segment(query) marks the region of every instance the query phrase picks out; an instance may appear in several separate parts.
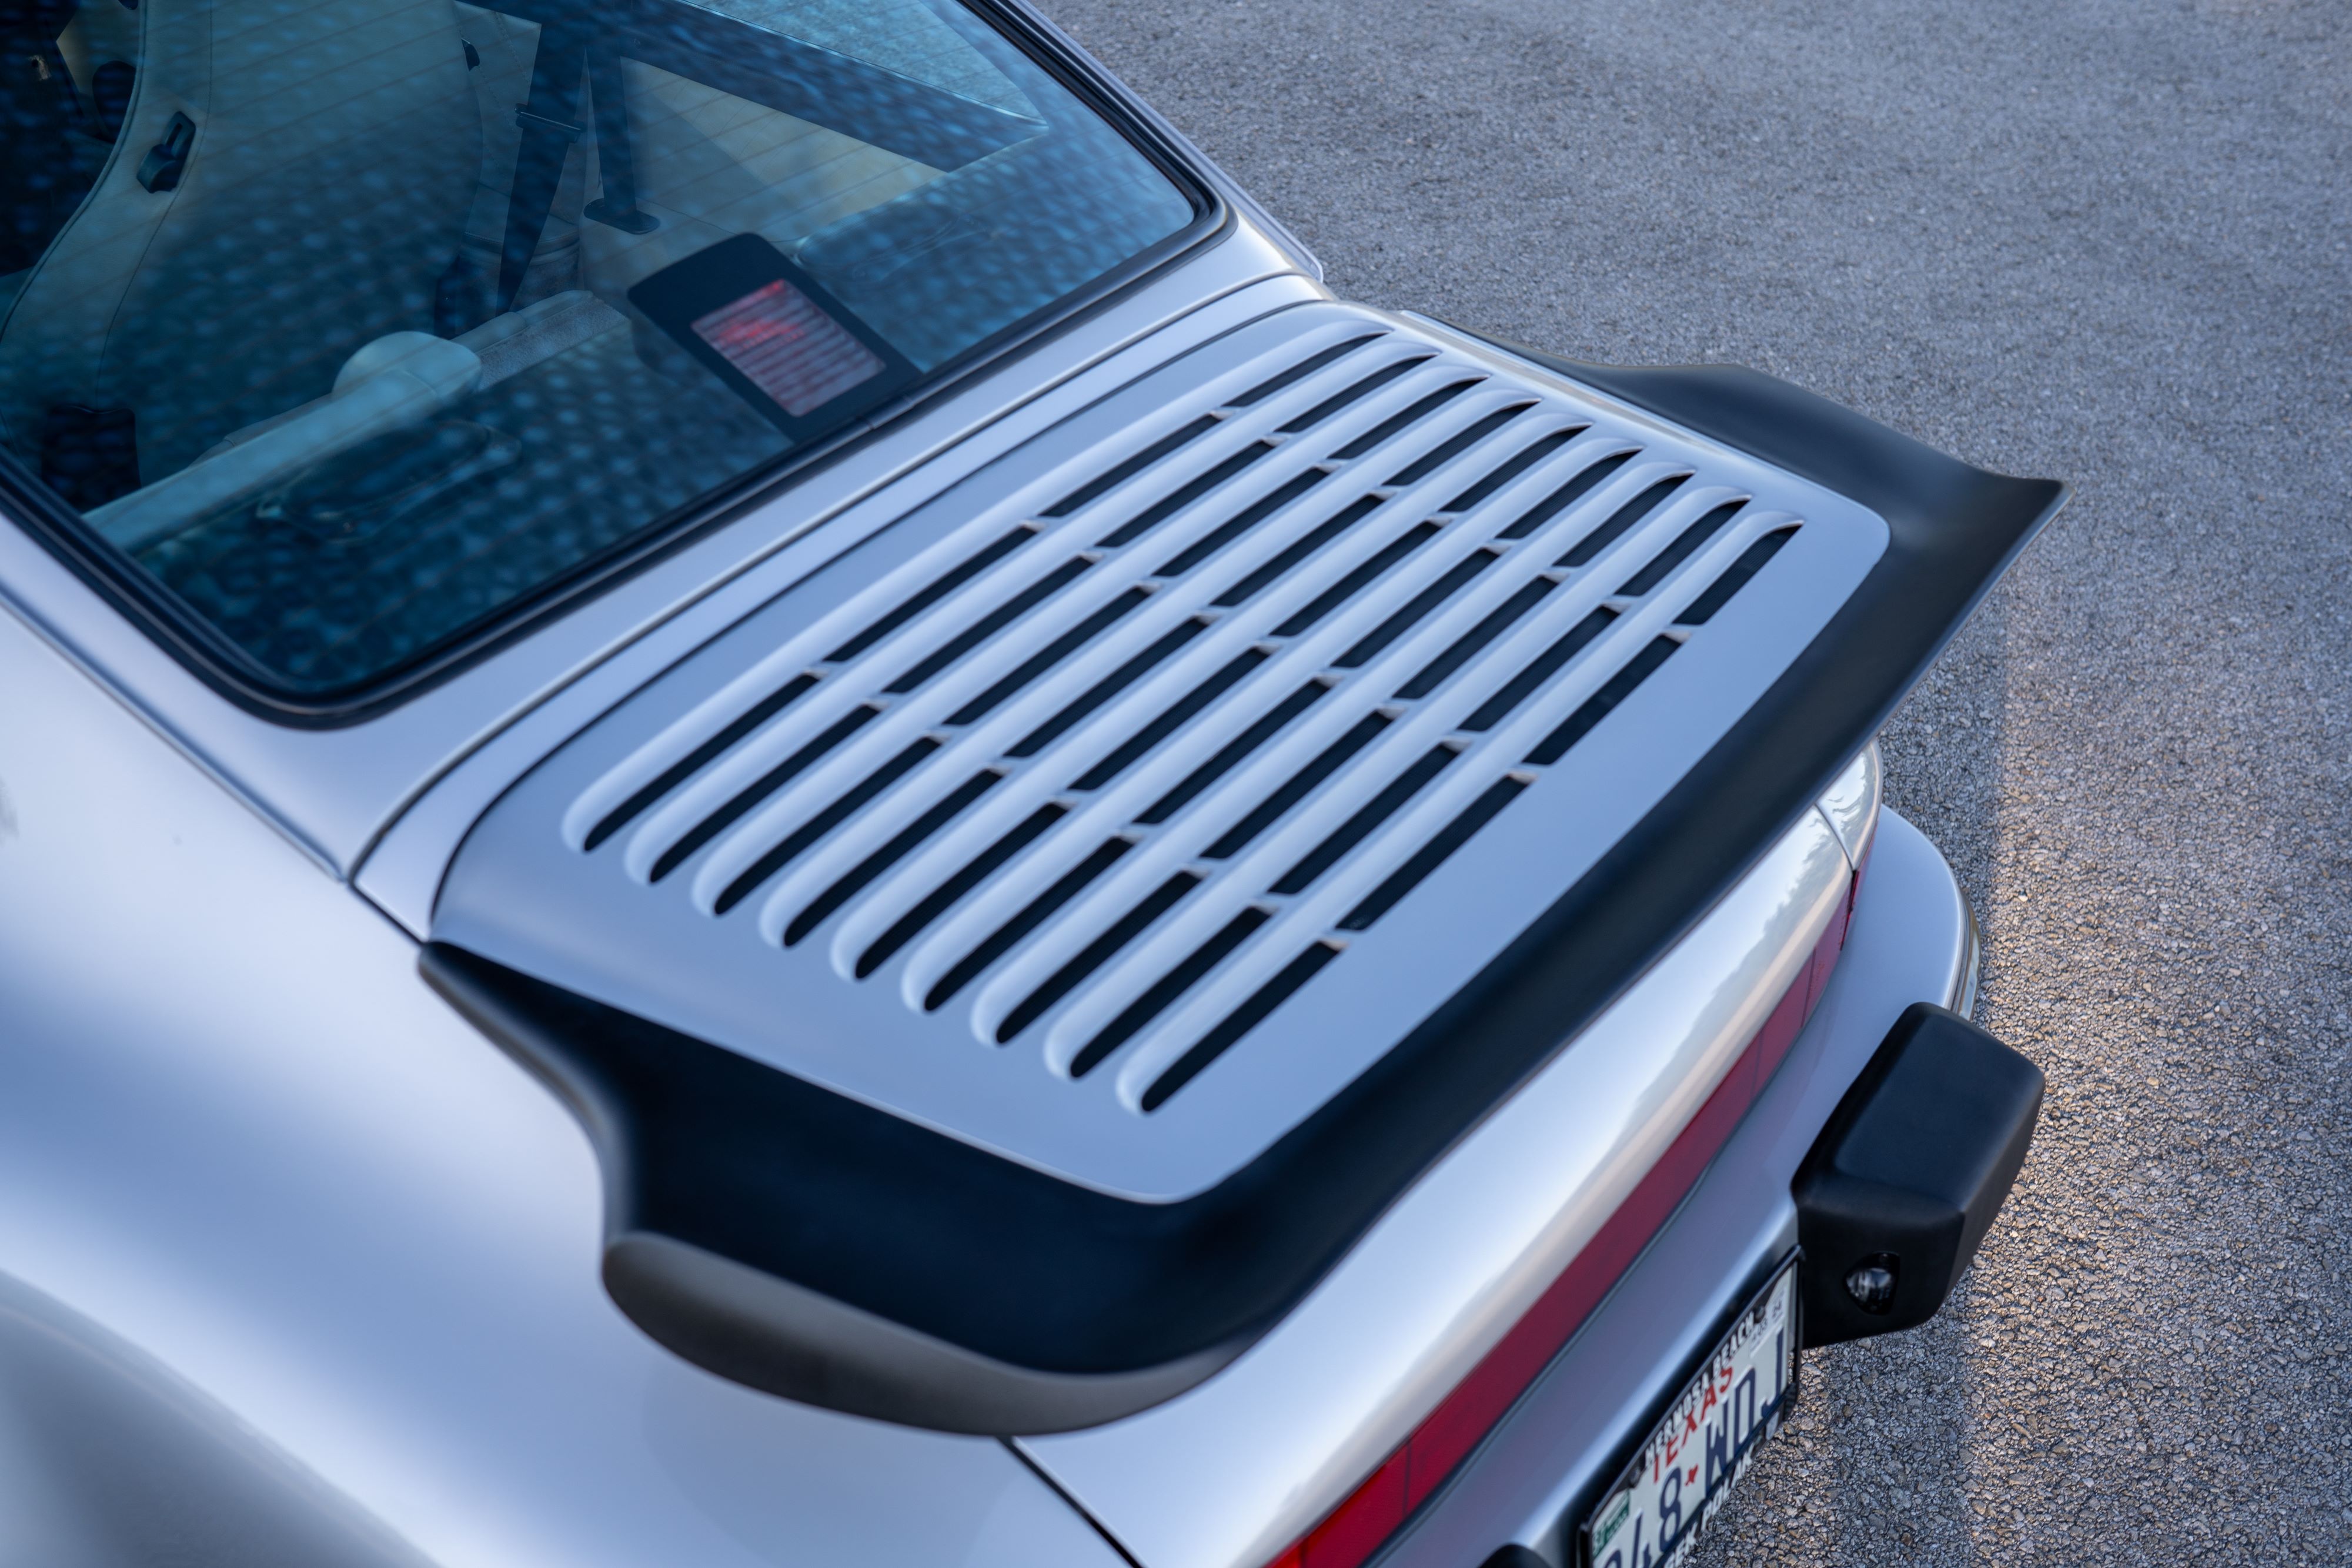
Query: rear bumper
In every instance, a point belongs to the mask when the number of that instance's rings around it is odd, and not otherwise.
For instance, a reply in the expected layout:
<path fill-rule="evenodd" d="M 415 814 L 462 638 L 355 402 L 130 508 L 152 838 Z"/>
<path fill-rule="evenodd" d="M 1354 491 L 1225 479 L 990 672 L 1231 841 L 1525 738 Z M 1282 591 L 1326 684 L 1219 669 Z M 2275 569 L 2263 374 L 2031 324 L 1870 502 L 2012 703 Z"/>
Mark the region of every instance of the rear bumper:
<path fill-rule="evenodd" d="M 1916 1001 L 1955 1006 L 1973 993 L 1976 950 L 1968 904 L 1939 852 L 1917 830 L 1891 810 L 1884 813 L 1843 956 L 1811 1021 L 1705 1178 L 1561 1356 L 1379 1560 L 1383 1568 L 1462 1568 L 1514 1543 L 1532 1551 L 1544 1563 L 1569 1568 L 1584 1514 L 1729 1319 L 1797 1244 L 1798 1216 L 1790 1186 L 1833 1112 L 1901 1015 Z"/>

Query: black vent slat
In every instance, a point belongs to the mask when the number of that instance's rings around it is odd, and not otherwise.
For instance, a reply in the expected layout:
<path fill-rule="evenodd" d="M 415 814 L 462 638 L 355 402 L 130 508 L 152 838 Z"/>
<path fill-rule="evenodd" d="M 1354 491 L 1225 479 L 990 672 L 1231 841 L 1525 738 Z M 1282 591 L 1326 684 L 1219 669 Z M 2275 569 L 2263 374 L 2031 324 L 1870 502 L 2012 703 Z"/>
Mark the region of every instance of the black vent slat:
<path fill-rule="evenodd" d="M 866 977 L 970 892 L 1067 813 L 1066 808 L 1051 802 L 1034 812 L 903 915 L 861 954 L 854 971 L 860 979 Z"/>
<path fill-rule="evenodd" d="M 1288 726 L 1328 693 L 1329 688 L 1319 682 L 1309 682 L 1250 726 L 1140 813 L 1135 821 L 1143 825 L 1155 825 L 1169 818 L 1213 782 Z"/>
<path fill-rule="evenodd" d="M 1563 567 L 1581 567 L 1592 559 L 1671 496 L 1690 477 L 1682 474 L 1657 482 L 1629 501 L 1582 538 L 1554 564 Z"/>
<path fill-rule="evenodd" d="M 1695 626 L 1706 623 L 1769 561 L 1784 545 L 1795 537 L 1797 529 L 1790 526 L 1769 533 L 1749 545 L 1746 550 L 1677 617 L 1677 625 Z"/>
<path fill-rule="evenodd" d="M 1330 348 L 1321 350 L 1232 400 L 1227 406 L 1238 408 L 1250 406 L 1294 384 L 1366 343 L 1376 340 L 1381 334 L 1374 333 L 1349 339 Z"/>
<path fill-rule="evenodd" d="M 1400 487 L 1418 482 L 1465 451 L 1488 437 L 1535 406 L 1532 402 L 1521 402 L 1494 412 L 1440 444 L 1389 478 L 1387 486 Z"/>
<path fill-rule="evenodd" d="M 1126 523 L 1097 541 L 1097 548 L 1115 549 L 1129 543 L 1186 507 L 1221 486 L 1276 449 L 1271 444 L 1261 442 L 1252 444 L 1154 504 Z"/>
<path fill-rule="evenodd" d="M 1008 756 L 1017 758 L 1030 757 L 1054 741 L 1086 716 L 1185 646 L 1207 627 L 1200 621 L 1187 620 L 1092 686 L 1008 749 Z"/>
<path fill-rule="evenodd" d="M 761 701 L 632 795 L 595 824 L 584 840 L 583 850 L 592 852 L 649 807 L 726 752 L 817 684 L 817 676 L 803 672 Z"/>
<path fill-rule="evenodd" d="M 900 675 L 883 689 L 890 695 L 901 695 L 916 689 L 1072 582 L 1091 567 L 1089 561 L 1074 557 L 988 613 Z"/>
<path fill-rule="evenodd" d="M 1450 823 L 1381 883 L 1339 922 L 1339 929 L 1353 931 L 1368 929 L 1472 837 L 1528 786 L 1524 780 L 1507 777 L 1494 783 Z"/>
<path fill-rule="evenodd" d="M 1155 747 L 1263 662 L 1267 654 L 1252 648 L 1231 661 L 1140 729 L 1075 782 L 1072 788 L 1082 792 L 1098 789 Z"/>
<path fill-rule="evenodd" d="M 1391 781 L 1278 879 L 1272 887 L 1275 893 L 1286 895 L 1304 890 L 1459 758 L 1459 752 L 1442 745 L 1423 755 L 1402 776 Z"/>
<path fill-rule="evenodd" d="M 1335 662 L 1339 668 L 1357 668 L 1369 661 L 1472 581 L 1499 558 L 1495 553 L 1482 549 L 1470 554 L 1343 653 Z"/>
<path fill-rule="evenodd" d="M 939 747 L 940 743 L 926 737 L 903 750 L 760 857 L 722 891 L 714 903 L 714 913 L 725 914 L 797 856 L 877 796 Z"/>
<path fill-rule="evenodd" d="M 1083 1077 L 1202 979 L 1270 918 L 1265 911 L 1253 906 L 1245 908 L 1123 1009 L 1079 1051 L 1069 1065 L 1072 1077 Z"/>
<path fill-rule="evenodd" d="M 792 779 L 835 748 L 879 715 L 878 708 L 861 704 L 723 803 L 716 811 L 698 823 L 656 859 L 650 871 L 650 880 L 658 883 L 707 843 Z"/>
<path fill-rule="evenodd" d="M 1615 612 L 1605 608 L 1593 610 L 1489 698 L 1461 726 L 1465 731 L 1480 732 L 1490 728 L 1554 675 L 1617 617 Z"/>
<path fill-rule="evenodd" d="M 1408 680 L 1394 695 L 1401 700 L 1417 700 L 1433 690 L 1494 639 L 1542 601 L 1558 585 L 1548 579 L 1536 579 L 1522 587 Z"/>
<path fill-rule="evenodd" d="M 1529 752 L 1526 760 L 1540 766 L 1551 766 L 1613 709 L 1676 651 L 1679 644 L 1664 637 L 1654 639 L 1624 667 Z"/>
<path fill-rule="evenodd" d="M 1213 601 L 1217 608 L 1231 608 L 1242 604 L 1339 537 L 1381 506 L 1380 497 L 1367 496 L 1351 503 L 1338 514 L 1297 540 L 1241 580 Z"/>
<path fill-rule="evenodd" d="M 1024 687 L 1068 659 L 1071 655 L 1149 601 L 1150 595 L 1141 588 L 1130 588 L 1052 642 L 950 716 L 947 723 L 959 727 L 971 724 Z"/>
<path fill-rule="evenodd" d="M 1328 470 L 1314 467 L 1296 476 L 1152 570 L 1152 576 L 1170 580 L 1182 575 L 1278 510 L 1289 505 L 1328 476 Z"/>
<path fill-rule="evenodd" d="M 1284 638 L 1297 636 L 1342 604 L 1350 600 L 1441 532 L 1439 525 L 1424 522 L 1414 526 L 1353 569 L 1305 607 L 1275 629 L 1274 635 Z"/>
<path fill-rule="evenodd" d="M 994 1034 L 998 1044 L 1008 1043 L 1087 977 L 1165 915 L 1202 881 L 1193 873 L 1179 872 L 1102 932 L 1006 1015 Z"/>
<path fill-rule="evenodd" d="M 1337 947 L 1318 942 L 1289 963 L 1270 980 L 1181 1056 L 1147 1089 L 1139 1100 L 1142 1110 L 1153 1112 L 1283 1004 L 1339 953 Z"/>
<path fill-rule="evenodd" d="M 1713 536 L 1721 530 L 1747 505 L 1745 498 L 1714 507 L 1686 528 L 1669 545 L 1618 590 L 1623 595 L 1634 598 L 1650 592 Z"/>
<path fill-rule="evenodd" d="M 852 660 L 957 589 L 1037 536 L 1030 528 L 1023 527 L 1011 530 L 899 603 L 823 658 L 822 663 L 839 664 Z"/>
<path fill-rule="evenodd" d="M 856 608 L 827 612 L 816 589 L 745 623 L 757 675 L 723 667 L 745 637 L 728 632 L 716 683 L 688 681 L 672 716 L 571 799 L 597 873 L 663 877 L 662 902 L 752 924 L 779 975 L 865 986 L 842 1016 L 887 1040 L 895 1015 L 923 1030 L 925 1072 L 957 1079 L 976 1061 L 951 1048 L 959 1034 L 1013 1047 L 1007 1071 L 1084 1117 L 1161 1109 L 1201 1073 L 1315 1004 L 1299 993 L 1366 933 L 1409 946 L 1454 919 L 1509 921 L 1510 907 L 1445 909 L 1488 862 L 1525 847 L 1483 835 L 1551 773 L 1621 767 L 1620 743 L 1672 714 L 1685 677 L 1744 657 L 1722 635 L 1779 604 L 1785 584 L 1765 568 L 1807 522 L 1804 487 L 1641 417 L 1370 314 L 1319 304 L 1233 329 L 1234 352 L 1152 366 L 1141 426 L 1099 404 L 962 480 L 956 508 L 924 506 L 860 574 Z M 1097 1186 L 1126 1181 L 1106 1123 L 1069 1147 L 981 1092 L 969 1134 Z M 845 1064 L 861 1093 L 898 1106 L 897 1067 Z M 1674 679 L 1649 680 L 1686 644 L 1709 646 Z M 1429 983 L 1459 984 L 1449 948 Z M 1203 1101 L 1255 1082 L 1237 1069 Z"/>
<path fill-rule="evenodd" d="M 1228 859 L 1290 810 L 1386 727 L 1391 720 L 1381 714 L 1368 714 L 1295 774 L 1202 853 L 1204 860 Z"/>
<path fill-rule="evenodd" d="M 1214 415 L 1204 415 L 1192 422 L 1095 477 L 1041 512 L 1043 517 L 1055 519 L 1069 515 L 1196 439 L 1215 429 L 1220 422 Z"/>
<path fill-rule="evenodd" d="M 1444 505 L 1441 510 L 1453 514 L 1470 510 L 1581 434 L 1588 426 L 1577 425 L 1547 435 L 1518 453 Z"/>
<path fill-rule="evenodd" d="M 1484 378 L 1473 378 L 1452 383 L 1426 395 L 1346 444 L 1334 455 L 1336 460 L 1351 460 L 1381 447 L 1406 430 L 1426 419 L 1446 404 L 1480 384 Z"/>
<path fill-rule="evenodd" d="M 1433 356 L 1423 355 L 1392 363 L 1358 381 L 1281 427 L 1281 434 L 1296 434 L 1314 427 L 1339 413 L 1348 406 L 1422 364 Z"/>
<path fill-rule="evenodd" d="M 1114 838 L 1104 842 L 984 939 L 936 982 L 923 1001 L 926 1011 L 935 1011 L 1087 886 L 1134 847 L 1130 841 Z"/>
<path fill-rule="evenodd" d="M 1587 466 L 1497 533 L 1497 538 L 1517 539 L 1531 534 L 1632 460 L 1633 453 L 1626 452 L 1605 457 Z"/>
<path fill-rule="evenodd" d="M 829 886 L 795 916 L 783 934 L 784 946 L 794 946 L 844 903 L 982 798 L 1003 779 L 1003 774 L 984 769 L 934 805 Z"/>

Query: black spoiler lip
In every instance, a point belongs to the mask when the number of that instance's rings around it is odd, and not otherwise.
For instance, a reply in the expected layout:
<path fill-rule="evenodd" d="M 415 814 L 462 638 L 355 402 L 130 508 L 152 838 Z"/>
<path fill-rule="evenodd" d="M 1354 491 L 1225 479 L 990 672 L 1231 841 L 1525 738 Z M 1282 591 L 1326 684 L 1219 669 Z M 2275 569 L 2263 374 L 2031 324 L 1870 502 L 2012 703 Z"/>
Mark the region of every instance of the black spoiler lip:
<path fill-rule="evenodd" d="M 1253 1162 L 1209 1190 L 1174 1204 L 1142 1204 L 1080 1187 L 444 944 L 427 944 L 420 966 L 430 983 L 573 1108 L 596 1147 L 606 1182 L 606 1284 L 623 1309 L 656 1339 L 711 1371 L 791 1398 L 911 1425 L 1013 1436 L 1093 1426 L 1170 1398 L 1221 1368 L 1289 1312 L 1421 1174 L 1583 1030 L 1719 899 L 1871 738 L 2035 532 L 2064 501 L 2063 486 L 1981 471 L 1776 379 L 1733 366 L 1641 369 L 1581 364 L 1483 338 L 1493 348 L 1822 484 L 1878 512 L 1890 528 L 1887 550 L 1826 629 L 1729 732 L 1639 824 L 1505 952 L 1372 1067 Z"/>

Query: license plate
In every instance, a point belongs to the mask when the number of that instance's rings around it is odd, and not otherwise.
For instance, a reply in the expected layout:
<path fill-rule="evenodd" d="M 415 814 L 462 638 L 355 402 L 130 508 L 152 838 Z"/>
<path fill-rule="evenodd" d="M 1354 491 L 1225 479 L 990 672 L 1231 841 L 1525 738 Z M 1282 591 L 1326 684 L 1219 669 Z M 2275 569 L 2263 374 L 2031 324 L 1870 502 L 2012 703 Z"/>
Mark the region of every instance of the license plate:
<path fill-rule="evenodd" d="M 1592 1568 L 1668 1568 L 1682 1558 L 1765 1439 L 1776 1432 L 1795 1392 L 1798 1342 L 1797 1279 L 1793 1257 L 1745 1309 L 1583 1526 L 1584 1562 Z"/>

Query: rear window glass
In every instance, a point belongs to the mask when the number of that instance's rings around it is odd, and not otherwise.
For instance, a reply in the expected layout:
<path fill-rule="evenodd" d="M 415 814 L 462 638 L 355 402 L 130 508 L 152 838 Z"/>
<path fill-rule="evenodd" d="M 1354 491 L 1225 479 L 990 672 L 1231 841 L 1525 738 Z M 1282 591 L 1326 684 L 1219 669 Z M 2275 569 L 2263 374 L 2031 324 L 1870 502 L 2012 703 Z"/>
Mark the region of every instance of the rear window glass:
<path fill-rule="evenodd" d="M 356 691 L 877 408 L 1192 225 L 1197 206 L 1155 163 L 980 16 L 946 0 L 9 0 L 23 36 L 0 86 L 7 143 L 0 201 L 0 443 L 217 637 L 249 681 L 303 695 Z"/>

